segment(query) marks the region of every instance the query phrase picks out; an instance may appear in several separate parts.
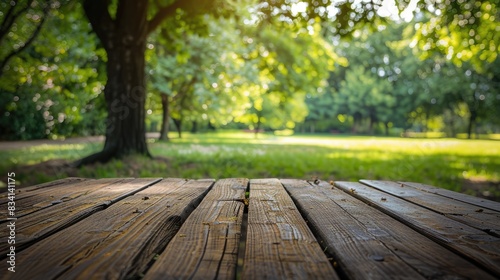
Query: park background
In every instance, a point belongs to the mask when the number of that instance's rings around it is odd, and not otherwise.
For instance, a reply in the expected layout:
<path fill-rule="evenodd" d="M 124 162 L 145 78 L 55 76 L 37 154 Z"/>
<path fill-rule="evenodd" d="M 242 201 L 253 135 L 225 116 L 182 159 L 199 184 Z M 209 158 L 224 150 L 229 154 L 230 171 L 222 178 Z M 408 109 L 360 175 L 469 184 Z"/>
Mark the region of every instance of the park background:
<path fill-rule="evenodd" d="M 211 1 L 137 1 L 137 8 L 122 1 L 53 1 L 13 1 L 0 3 L 0 158 L 0 172 L 3 183 L 8 172 L 15 172 L 18 185 L 26 186 L 69 176 L 97 178 L 110 177 L 257 178 L 268 177 L 337 180 L 379 179 L 421 182 L 492 199 L 500 200 L 500 57 L 500 31 L 498 1 Z M 123 43 L 142 20 L 149 28 L 138 37 L 139 49 L 126 49 L 137 40 Z M 126 44 L 121 58 L 106 39 L 109 34 L 121 35 L 117 44 Z M 138 138 L 113 153 L 105 153 L 110 142 Z M 112 68 L 132 59 L 131 73 L 117 75 Z M 106 20 L 95 20 L 103 15 L 113 30 L 107 35 Z"/>

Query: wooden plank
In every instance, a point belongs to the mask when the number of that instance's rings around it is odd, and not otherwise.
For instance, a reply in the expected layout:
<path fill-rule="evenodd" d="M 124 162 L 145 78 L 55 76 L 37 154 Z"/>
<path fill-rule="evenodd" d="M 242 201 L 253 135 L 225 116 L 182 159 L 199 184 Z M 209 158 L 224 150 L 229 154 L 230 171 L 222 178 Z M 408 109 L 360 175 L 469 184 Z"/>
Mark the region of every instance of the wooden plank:
<path fill-rule="evenodd" d="M 24 192 L 20 195 L 16 195 L 15 199 L 16 207 L 16 217 L 20 218 L 43 209 L 60 203 L 69 201 L 83 195 L 87 195 L 90 193 L 107 185 L 120 182 L 126 179 L 121 178 L 112 178 L 110 179 L 101 179 L 97 182 L 94 180 L 71 180 L 66 184 L 57 184 L 27 192 Z M 2 217 L 7 217 L 6 212 L 8 207 L 0 208 L 0 213 L 3 214 Z M 7 218 L 3 218 L 0 222 L 1 223 L 7 222 Z"/>
<path fill-rule="evenodd" d="M 449 190 L 428 185 L 419 183 L 409 182 L 399 182 L 407 186 L 409 186 L 425 192 L 436 194 L 441 196 L 450 198 L 455 200 L 464 202 L 483 208 L 500 212 L 500 203 L 486 199 L 472 196 L 461 193 L 456 192 Z"/>
<path fill-rule="evenodd" d="M 421 191 L 415 188 L 399 183 L 387 181 L 383 181 L 361 180 L 360 182 L 382 191 L 429 209 L 453 219 L 493 235 L 500 238 L 500 213 L 492 210 L 486 209 L 473 205 L 431 193 Z"/>
<path fill-rule="evenodd" d="M 144 279 L 235 279 L 237 260 L 237 253 L 241 232 L 241 226 L 244 209 L 245 192 L 249 179 L 223 179 L 218 181 L 197 208 L 189 217 L 161 255 L 146 274 Z"/>
<path fill-rule="evenodd" d="M 242 275 L 242 279 L 339 279 L 319 244 L 298 211 L 295 205 L 281 184 L 277 179 L 250 180 L 250 191 L 248 221 L 248 227 L 245 258 Z"/>
<path fill-rule="evenodd" d="M 166 245 L 176 233 L 182 223 L 199 203 L 214 181 L 210 180 L 187 181 L 183 179 L 166 179 L 150 187 L 124 199 L 68 228 L 64 229 L 20 253 L 17 258 L 18 264 L 29 264 L 29 268 L 21 269 L 13 275 L 13 279 L 52 279 L 56 278 L 67 279 L 115 279 L 138 278 L 157 254 L 164 249 Z"/>
<path fill-rule="evenodd" d="M 111 184 L 106 183 L 101 185 L 102 187 L 94 191 L 87 194 L 66 202 L 62 202 L 40 210 L 28 216 L 19 218 L 16 222 L 16 248 L 18 252 L 32 245 L 32 244 L 87 217 L 98 211 L 102 210 L 114 203 L 143 189 L 159 181 L 161 179 L 146 179 L 124 180 L 119 179 L 117 183 Z M 7 236 L 2 234 L 0 241 L 0 258 L 5 258 L 10 245 L 7 242 Z M 100 184 L 98 180 L 90 182 L 93 184 Z"/>
<path fill-rule="evenodd" d="M 44 183 L 29 187 L 21 188 L 16 187 L 15 194 L 15 198 L 16 202 L 20 202 L 25 199 L 36 196 L 40 193 L 49 189 L 53 188 L 54 186 L 58 186 L 69 185 L 79 183 L 85 181 L 91 180 L 92 179 L 78 178 L 71 177 Z M 0 193 L 0 207 L 2 207 L 0 211 L 4 211 L 3 206 L 7 204 L 8 200 L 7 199 L 9 194 L 6 190 L 5 192 Z M 0 212 L 1 213 L 3 216 L 3 212 Z"/>
<path fill-rule="evenodd" d="M 489 235 L 482 231 L 446 217 L 435 212 L 365 185 L 359 183 L 347 182 L 336 182 L 335 186 L 363 201 L 372 205 L 380 210 L 428 237 L 434 240 L 447 248 L 459 253 L 466 258 L 473 260 L 485 268 L 494 275 L 500 275 L 500 238 Z"/>
<path fill-rule="evenodd" d="M 61 179 L 60 179 L 35 185 L 27 187 L 22 187 L 16 188 L 16 197 L 21 197 L 26 193 L 30 193 L 34 191 L 49 187 L 52 187 L 58 185 L 64 185 L 81 182 L 84 181 L 91 180 L 93 179 L 74 177 L 69 177 Z M 4 198 L 8 195 L 6 191 L 2 191 L 0 194 L 0 199 Z"/>
<path fill-rule="evenodd" d="M 420 234 L 389 216 L 369 206 L 365 203 L 337 189 L 332 189 L 332 185 L 322 182 L 315 187 L 305 181 L 294 180 L 281 180 L 298 207 L 306 218 L 308 223 L 323 241 L 322 246 L 327 248 L 327 252 L 333 256 L 340 270 L 350 279 L 383 279 L 400 278 L 416 279 L 421 278 L 432 279 L 436 278 L 455 279 L 494 279 L 494 277 L 483 271 L 475 265 Z"/>

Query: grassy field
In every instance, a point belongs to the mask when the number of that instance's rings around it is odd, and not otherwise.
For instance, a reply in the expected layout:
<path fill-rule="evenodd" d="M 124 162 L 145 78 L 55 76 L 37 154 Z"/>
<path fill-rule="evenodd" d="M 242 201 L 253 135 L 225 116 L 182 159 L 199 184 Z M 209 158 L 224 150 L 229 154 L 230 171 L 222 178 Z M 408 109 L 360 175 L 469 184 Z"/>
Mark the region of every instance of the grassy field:
<path fill-rule="evenodd" d="M 174 139 L 170 142 L 160 142 L 150 139 L 149 148 L 155 159 L 135 156 L 113 161 L 106 164 L 96 164 L 77 169 L 69 167 L 67 163 L 101 149 L 102 143 L 86 143 L 63 145 L 42 145 L 4 151 L 0 151 L 1 162 L 0 167 L 3 182 L 7 172 L 16 172 L 16 177 L 21 185 L 29 185 L 64 177 L 73 176 L 97 178 L 108 177 L 150 177 L 219 178 L 236 177 L 259 178 L 269 177 L 309 179 L 315 177 L 325 180 L 335 180 L 384 179 L 422 182 L 454 190 L 496 199 L 500 198 L 500 141 L 485 140 L 437 139 L 411 139 L 357 136 L 303 135 L 284 137 L 262 134 L 256 140 L 253 134 L 240 132 L 221 132 L 202 134 L 185 134 L 182 139 Z"/>

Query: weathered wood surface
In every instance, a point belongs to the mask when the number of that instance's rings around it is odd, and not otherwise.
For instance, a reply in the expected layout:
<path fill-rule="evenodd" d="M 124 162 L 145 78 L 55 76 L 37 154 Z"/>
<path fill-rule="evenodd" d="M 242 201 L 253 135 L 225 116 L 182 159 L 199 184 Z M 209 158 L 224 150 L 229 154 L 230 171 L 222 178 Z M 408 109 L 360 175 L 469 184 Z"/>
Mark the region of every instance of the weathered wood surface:
<path fill-rule="evenodd" d="M 19 218 L 17 222 L 16 248 L 20 251 L 28 247 L 36 241 L 42 239 L 79 221 L 91 215 L 96 212 L 104 209 L 112 204 L 145 188 L 161 179 L 102 179 L 90 183 L 82 195 L 78 194 L 74 199 L 66 200 L 61 200 L 56 203 L 51 203 L 50 207 L 43 208 L 27 216 Z M 0 256 L 7 254 L 9 246 L 6 238 L 0 238 Z"/>
<path fill-rule="evenodd" d="M 248 223 L 248 227 L 246 243 L 246 250 L 242 277 L 246 279 L 338 279 L 336 274 L 320 246 L 300 214 L 295 205 L 281 184 L 278 179 L 252 179 L 250 183 L 250 189 Z"/>
<path fill-rule="evenodd" d="M 93 180 L 93 179 L 74 177 L 69 177 L 61 179 L 60 179 L 28 187 L 18 188 L 16 190 L 16 195 L 19 196 L 24 195 L 24 193 L 31 193 L 34 191 L 45 188 L 52 187 L 59 185 L 68 185 L 74 183 L 91 180 Z M 8 194 L 6 192 L 2 192 L 1 194 L 0 192 L 0 198 L 4 198 Z"/>
<path fill-rule="evenodd" d="M 245 192 L 248 183 L 248 179 L 223 179 L 218 181 L 202 202 L 186 221 L 172 241 L 158 258 L 146 275 L 145 279 L 235 279 L 237 262 L 237 252 L 239 244 L 244 207 Z"/>
<path fill-rule="evenodd" d="M 179 179 L 140 179 L 126 178 L 91 180 L 68 178 L 16 191 L 16 273 L 7 272 L 8 232 L 6 216 L 6 194 L 0 194 L 0 273 L 0 279 L 258 279 L 496 279 L 500 276 L 499 203 L 488 201 L 420 184 L 380 181 L 336 182 L 334 186 L 322 181 L 311 182 L 302 180 L 254 179 L 191 180 Z"/>
<path fill-rule="evenodd" d="M 500 203 L 486 199 L 472 196 L 461 193 L 456 192 L 445 189 L 423 184 L 419 183 L 409 182 L 399 182 L 407 186 L 413 187 L 421 191 L 436 194 L 445 197 L 475 205 L 481 208 L 489 209 L 495 211 L 500 212 Z"/>
<path fill-rule="evenodd" d="M 490 271 L 494 275 L 500 275 L 500 238 L 490 235 L 487 233 L 452 219 L 421 206 L 411 203 L 392 195 L 363 184 L 347 182 L 336 182 L 335 185 L 359 199 L 374 206 L 389 215 L 424 235 L 434 240 L 443 246 L 459 253 L 465 258 L 473 260 Z"/>
<path fill-rule="evenodd" d="M 360 182 L 382 191 L 429 209 L 445 216 L 463 223 L 475 228 L 494 235 L 500 238 L 500 212 L 464 202 L 447 198 L 439 195 L 427 192 L 422 192 L 411 186 L 399 183 L 386 181 L 377 181 L 363 180 Z"/>
<path fill-rule="evenodd" d="M 155 184 L 150 187 L 120 201 L 82 221 L 55 234 L 33 246 L 30 250 L 21 252 L 18 257 L 18 263 L 31 263 L 29 269 L 21 270 L 15 274 L 15 279 L 121 279 L 139 276 L 158 253 L 163 250 L 183 222 L 200 201 L 214 181 L 210 180 L 187 181 L 183 179 L 168 179 Z M 48 255 L 53 256 L 42 263 L 36 261 Z M 62 249 L 58 244 L 67 244 Z"/>
<path fill-rule="evenodd" d="M 457 279 L 464 278 L 495 279 L 460 256 L 416 232 L 405 225 L 325 182 L 316 185 L 312 185 L 306 181 L 294 180 L 282 180 L 285 187 L 313 229 L 322 241 L 322 245 L 333 257 L 343 275 L 350 279 L 399 279 L 403 278 L 414 279 L 429 279 L 442 278 Z"/>
<path fill-rule="evenodd" d="M 66 178 L 29 187 L 16 189 L 15 193 L 16 209 L 16 217 L 21 217 L 30 213 L 37 211 L 42 208 L 52 205 L 52 202 L 57 203 L 59 200 L 64 199 L 76 190 L 86 184 L 79 184 L 82 182 L 88 181 L 91 179 L 77 178 Z M 0 224 L 6 222 L 7 212 L 7 202 L 8 192 L 0 193 Z M 63 195 L 65 190 L 69 195 Z M 58 188 L 50 188 L 56 186 Z"/>

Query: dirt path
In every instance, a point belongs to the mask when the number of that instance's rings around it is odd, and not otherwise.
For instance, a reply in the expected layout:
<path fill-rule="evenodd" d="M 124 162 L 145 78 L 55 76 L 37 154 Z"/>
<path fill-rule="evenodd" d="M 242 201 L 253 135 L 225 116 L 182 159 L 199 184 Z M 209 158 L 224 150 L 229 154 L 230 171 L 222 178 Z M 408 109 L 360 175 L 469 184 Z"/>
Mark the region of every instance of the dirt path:
<path fill-rule="evenodd" d="M 19 141 L 0 141 L 0 150 L 20 149 L 23 148 L 36 146 L 41 145 L 54 145 L 73 144 L 77 144 L 89 142 L 104 142 L 104 136 L 90 136 L 88 137 L 82 137 L 68 138 L 64 140 L 57 140 L 41 139 L 37 140 Z"/>
<path fill-rule="evenodd" d="M 15 141 L 0 141 L 0 150 L 4 150 L 17 149 L 36 146 L 41 145 L 57 145 L 72 144 L 76 144 L 92 142 L 104 142 L 105 139 L 104 136 L 89 136 L 85 137 L 77 137 L 69 138 L 62 140 L 39 139 L 39 140 Z M 146 133 L 147 138 L 159 138 L 159 133 Z"/>

